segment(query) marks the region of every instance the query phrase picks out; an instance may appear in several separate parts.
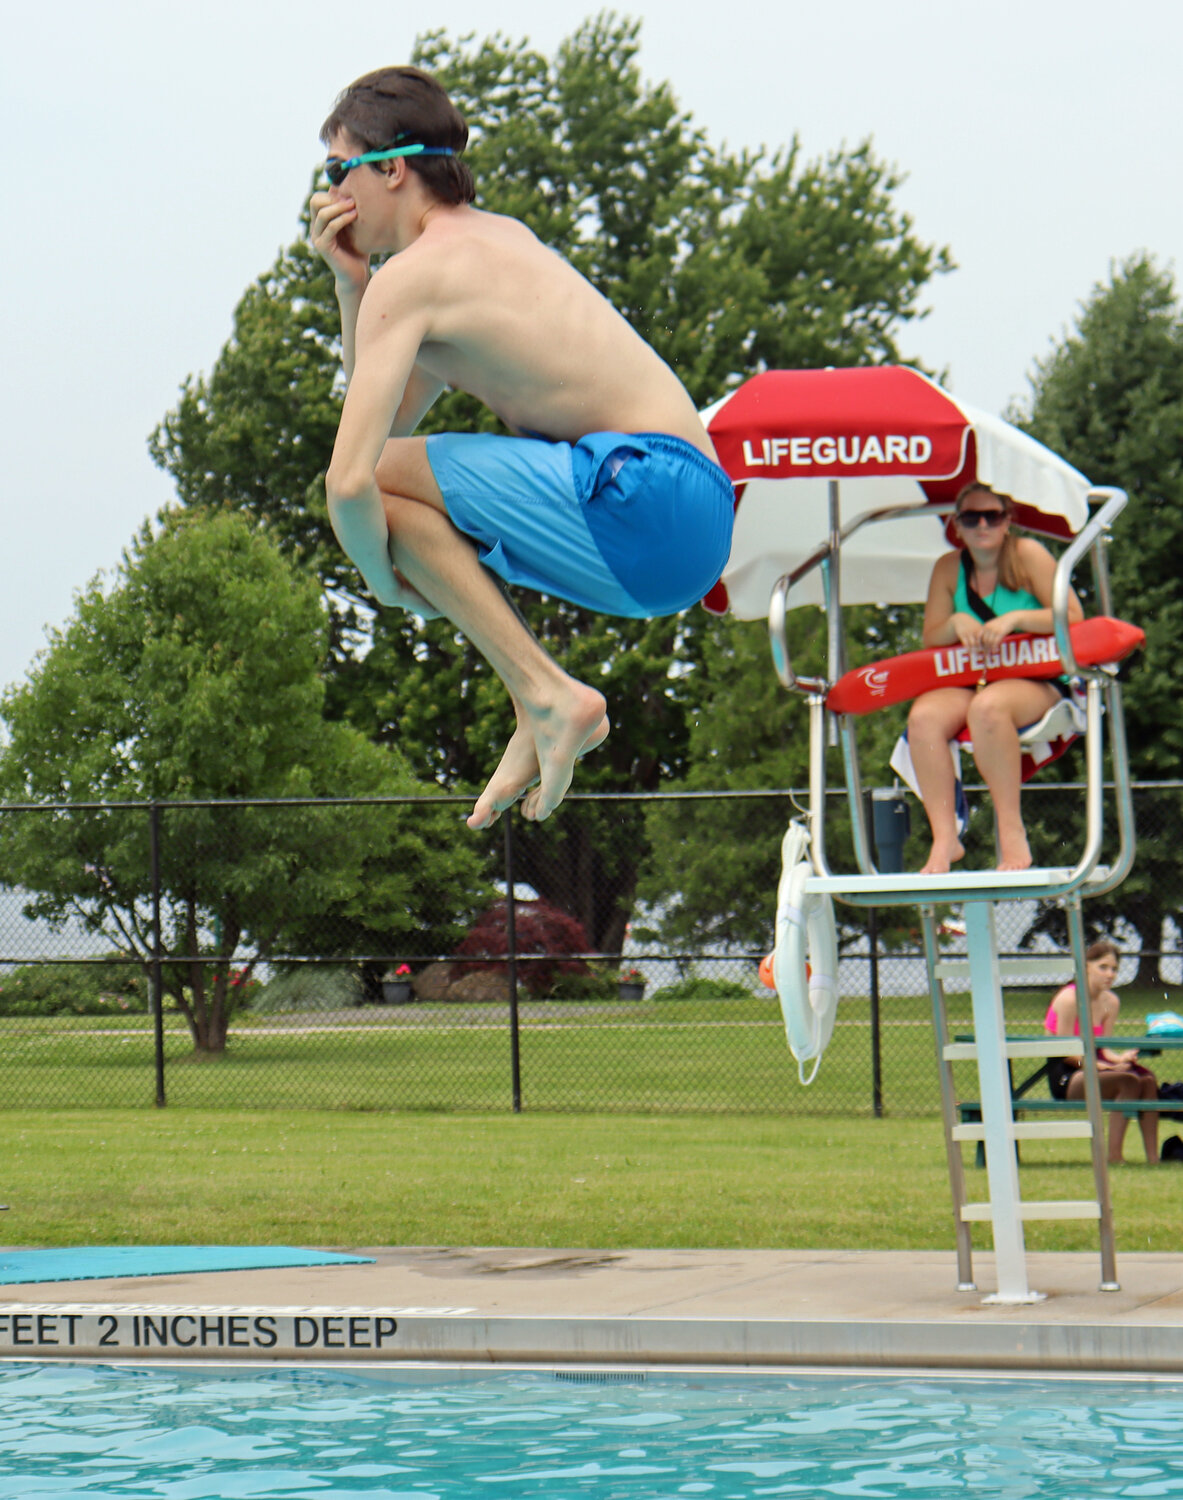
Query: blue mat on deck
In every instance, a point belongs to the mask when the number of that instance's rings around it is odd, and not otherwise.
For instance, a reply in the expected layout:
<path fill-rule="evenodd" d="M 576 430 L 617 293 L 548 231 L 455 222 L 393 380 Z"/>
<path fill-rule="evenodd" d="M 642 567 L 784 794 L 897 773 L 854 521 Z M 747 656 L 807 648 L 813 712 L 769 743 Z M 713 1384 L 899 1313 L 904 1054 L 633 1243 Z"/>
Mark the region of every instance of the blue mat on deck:
<path fill-rule="evenodd" d="M 249 1246 L 243 1247 L 209 1246 L 112 1246 L 14 1250 L 0 1250 L 0 1285 L 122 1277 L 187 1274 L 216 1271 L 374 1263 L 371 1257 L 286 1247 Z"/>

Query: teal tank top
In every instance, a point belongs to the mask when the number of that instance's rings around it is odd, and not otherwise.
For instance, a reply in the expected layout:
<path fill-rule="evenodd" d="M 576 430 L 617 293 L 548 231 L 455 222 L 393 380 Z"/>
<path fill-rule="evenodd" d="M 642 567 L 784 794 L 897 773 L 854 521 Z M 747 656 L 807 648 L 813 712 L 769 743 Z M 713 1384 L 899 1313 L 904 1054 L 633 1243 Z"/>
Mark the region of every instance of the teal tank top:
<path fill-rule="evenodd" d="M 984 596 L 984 601 L 998 616 L 1015 610 L 1032 609 L 1041 609 L 1045 607 L 1036 596 L 1025 590 L 1011 590 L 999 582 L 989 596 Z M 962 565 L 958 570 L 953 604 L 954 612 L 974 615 L 968 600 L 965 569 Z"/>
<path fill-rule="evenodd" d="M 997 616 L 1013 610 L 1046 608 L 1037 597 L 1025 590 L 1011 590 L 999 582 L 989 596 L 983 596 L 983 601 Z M 964 562 L 968 554 L 963 552 L 957 575 L 953 599 L 954 612 L 968 614 L 977 618 L 969 603 L 967 585 L 968 572 Z M 1072 681 L 1066 675 L 1049 680 L 1054 684 L 1068 684 Z"/>

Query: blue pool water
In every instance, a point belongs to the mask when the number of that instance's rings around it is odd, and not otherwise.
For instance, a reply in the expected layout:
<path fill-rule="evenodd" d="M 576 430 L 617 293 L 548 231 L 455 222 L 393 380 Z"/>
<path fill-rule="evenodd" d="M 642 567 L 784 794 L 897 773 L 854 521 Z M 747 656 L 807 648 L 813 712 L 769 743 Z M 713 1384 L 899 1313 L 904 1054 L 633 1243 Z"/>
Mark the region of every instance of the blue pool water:
<path fill-rule="evenodd" d="M 177 1500 L 440 1500 L 478 1496 L 667 1500 L 797 1496 L 1048 1498 L 1183 1495 L 1183 1385 L 889 1377 L 665 1375 L 603 1383 L 508 1371 L 458 1382 L 419 1372 L 414 1381 L 327 1371 L 137 1370 L 103 1366 L 18 1364 L 0 1368 L 0 1496 L 34 1500 L 107 1500 L 112 1497 Z"/>

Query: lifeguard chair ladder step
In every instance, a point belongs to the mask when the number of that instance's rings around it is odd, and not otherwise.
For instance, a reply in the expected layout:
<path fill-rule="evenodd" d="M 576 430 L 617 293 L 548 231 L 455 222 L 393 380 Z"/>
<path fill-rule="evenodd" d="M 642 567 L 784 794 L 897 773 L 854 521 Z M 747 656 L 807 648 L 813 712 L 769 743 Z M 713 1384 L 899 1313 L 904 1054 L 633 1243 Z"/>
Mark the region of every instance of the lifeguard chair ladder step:
<path fill-rule="evenodd" d="M 1091 1139 L 1093 1134 L 1092 1125 L 1087 1121 L 1023 1122 L 1015 1121 L 1011 1135 L 1014 1140 L 1061 1139 Z M 954 1141 L 976 1143 L 985 1141 L 985 1127 L 980 1123 L 967 1123 L 953 1126 L 951 1134 Z"/>
<path fill-rule="evenodd" d="M 1018 1205 L 1020 1217 L 1024 1221 L 1078 1219 L 1100 1219 L 1101 1207 L 1098 1202 L 1090 1200 L 1055 1200 L 1051 1201 L 1025 1201 Z M 991 1221 L 994 1215 L 991 1202 L 963 1204 L 961 1208 L 961 1218 L 965 1221 Z"/>

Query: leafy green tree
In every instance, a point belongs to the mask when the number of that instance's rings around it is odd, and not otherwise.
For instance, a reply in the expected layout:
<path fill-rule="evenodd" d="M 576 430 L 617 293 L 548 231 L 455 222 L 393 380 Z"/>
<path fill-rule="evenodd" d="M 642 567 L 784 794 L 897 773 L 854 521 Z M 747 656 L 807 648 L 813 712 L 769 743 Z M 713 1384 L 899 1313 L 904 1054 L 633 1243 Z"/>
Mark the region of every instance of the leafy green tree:
<path fill-rule="evenodd" d="M 947 251 L 923 244 L 893 199 L 901 178 L 864 144 L 807 164 L 794 140 L 772 156 L 719 150 L 678 106 L 670 85 L 645 82 L 637 62 L 639 24 L 606 13 L 584 23 L 550 58 L 498 36 L 454 41 L 438 30 L 421 38 L 412 60 L 438 75 L 470 122 L 470 158 L 484 207 L 518 216 L 587 275 L 675 368 L 698 403 L 706 404 L 760 367 L 863 363 L 897 359 L 897 332 L 916 315 L 926 281 L 951 266 Z M 233 336 L 208 377 L 192 377 L 152 440 L 155 457 L 174 477 L 183 504 L 242 509 L 266 524 L 289 553 L 317 572 L 332 608 L 328 663 L 328 711 L 381 742 L 397 743 L 418 772 L 450 787 L 478 787 L 495 764 L 510 728 L 508 703 L 483 663 L 444 621 L 423 627 L 400 612 L 372 613 L 360 582 L 329 533 L 321 483 L 330 452 L 340 391 L 336 365 L 338 317 L 329 277 L 302 242 L 289 248 L 238 305 Z M 687 769 L 689 691 L 714 625 L 698 610 L 668 621 L 599 619 L 561 601 L 524 596 L 517 601 L 538 637 L 576 674 L 591 674 L 610 699 L 615 733 L 579 772 L 580 790 L 652 790 Z M 542 895 L 583 921 L 598 948 L 618 950 L 632 898 L 643 827 L 639 811 L 617 811 L 520 831 L 519 871 Z M 437 403 L 422 429 L 497 429 L 496 418 L 465 396 L 449 393 Z"/>
<path fill-rule="evenodd" d="M 1026 427 L 1097 483 L 1125 488 L 1131 498 L 1115 528 L 1109 557 L 1115 612 L 1146 628 L 1146 646 L 1123 671 L 1125 711 L 1133 775 L 1146 780 L 1174 778 L 1183 757 L 1183 732 L 1179 664 L 1183 656 L 1183 582 L 1178 565 L 1183 552 L 1183 317 L 1172 275 L 1143 253 L 1115 268 L 1108 283 L 1097 286 L 1081 310 L 1075 329 L 1036 367 Z M 1108 900 L 1090 902 L 1086 908 L 1095 928 L 1112 928 L 1122 918 L 1139 932 L 1146 955 L 1140 967 L 1139 983 L 1158 981 L 1157 957 L 1165 917 L 1183 915 L 1183 887 L 1179 881 L 1177 852 L 1183 833 L 1183 814 L 1177 792 L 1143 792 L 1137 798 L 1139 841 L 1136 866 L 1129 880 Z M 1079 765 L 1060 763 L 1060 777 L 1079 775 Z M 1046 839 L 1053 844 L 1063 835 L 1048 828 Z"/>
<path fill-rule="evenodd" d="M 77 918 L 119 952 L 147 967 L 152 953 L 149 821 L 144 809 L 93 805 L 191 800 L 404 795 L 420 791 L 397 752 L 375 746 L 355 729 L 323 718 L 323 610 L 316 578 L 297 569 L 241 516 L 172 516 L 158 537 L 145 528 L 130 548 L 111 588 L 94 581 L 79 598 L 73 619 L 51 639 L 25 683 L 7 691 L 0 708 L 9 736 L 0 754 L 0 796 L 14 802 L 91 804 L 53 812 L 13 812 L 0 821 L 0 853 L 7 878 L 32 893 L 28 914 L 57 922 Z M 262 958 L 296 940 L 305 952 L 338 951 L 361 931 L 382 946 L 413 934 L 414 947 L 450 945 L 483 894 L 472 847 L 449 836 L 455 812 L 417 809 L 375 837 L 373 809 L 266 806 L 161 808 L 160 875 L 164 904 L 164 940 L 166 989 L 186 1017 L 198 1051 L 222 1052 L 235 996 L 231 960 L 242 943 Z"/>

